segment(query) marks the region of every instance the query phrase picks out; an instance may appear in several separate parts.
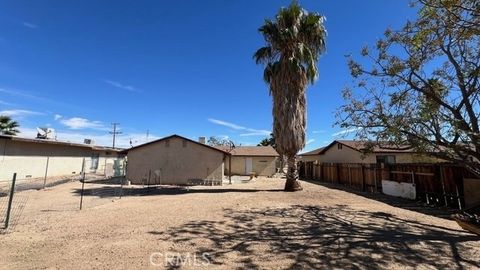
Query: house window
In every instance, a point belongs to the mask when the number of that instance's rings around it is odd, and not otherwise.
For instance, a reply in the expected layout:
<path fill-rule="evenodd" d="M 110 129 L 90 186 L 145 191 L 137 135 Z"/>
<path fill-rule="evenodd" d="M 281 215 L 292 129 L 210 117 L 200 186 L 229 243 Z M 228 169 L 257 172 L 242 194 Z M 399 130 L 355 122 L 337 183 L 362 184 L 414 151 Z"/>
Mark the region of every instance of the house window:
<path fill-rule="evenodd" d="M 341 150 L 343 146 L 342 144 L 337 144 L 337 149 Z"/>
<path fill-rule="evenodd" d="M 165 143 L 165 147 L 169 147 L 170 145 L 170 144 L 169 140 L 166 140 Z"/>
<path fill-rule="evenodd" d="M 183 144 L 182 144 L 184 148 L 187 147 L 187 141 L 185 140 L 183 140 Z"/>
<path fill-rule="evenodd" d="M 395 164 L 396 162 L 396 157 L 393 155 L 378 155 L 380 156 L 376 156 L 376 163 L 379 164 Z"/>

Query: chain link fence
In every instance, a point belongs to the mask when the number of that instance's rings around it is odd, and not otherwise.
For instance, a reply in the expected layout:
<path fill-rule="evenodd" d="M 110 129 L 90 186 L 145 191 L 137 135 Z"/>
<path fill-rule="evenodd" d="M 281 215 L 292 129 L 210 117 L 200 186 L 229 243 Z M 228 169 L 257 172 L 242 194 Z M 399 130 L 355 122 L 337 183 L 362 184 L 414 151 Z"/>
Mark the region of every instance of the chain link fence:
<path fill-rule="evenodd" d="M 20 222 L 23 214 L 39 214 L 55 211 L 79 211 L 83 209 L 93 208 L 119 199 L 124 195 L 124 177 L 107 178 L 103 175 L 91 174 L 81 174 L 79 175 L 56 177 L 52 177 L 44 179 L 25 179 L 0 182 L 0 233 L 4 233 L 11 229 Z M 27 212 L 23 211 L 27 208 Z"/>

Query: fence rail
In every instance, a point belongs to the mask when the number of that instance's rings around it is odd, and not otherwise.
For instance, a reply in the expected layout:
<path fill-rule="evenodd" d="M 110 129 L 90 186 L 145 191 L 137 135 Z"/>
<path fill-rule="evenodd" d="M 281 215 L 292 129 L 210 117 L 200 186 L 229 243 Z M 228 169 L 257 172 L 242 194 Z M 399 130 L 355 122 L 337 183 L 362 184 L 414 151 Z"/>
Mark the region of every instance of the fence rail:
<path fill-rule="evenodd" d="M 343 185 L 359 190 L 370 192 L 382 192 L 382 180 L 411 183 L 415 184 L 417 199 L 423 201 L 429 205 L 442 206 L 461 208 L 465 205 L 464 199 L 463 178 L 473 177 L 467 170 L 458 165 L 441 163 L 437 164 L 397 164 L 381 165 L 377 164 L 335 163 L 326 163 L 316 164 L 313 162 L 301 162 L 299 168 L 301 178 L 326 182 Z"/>

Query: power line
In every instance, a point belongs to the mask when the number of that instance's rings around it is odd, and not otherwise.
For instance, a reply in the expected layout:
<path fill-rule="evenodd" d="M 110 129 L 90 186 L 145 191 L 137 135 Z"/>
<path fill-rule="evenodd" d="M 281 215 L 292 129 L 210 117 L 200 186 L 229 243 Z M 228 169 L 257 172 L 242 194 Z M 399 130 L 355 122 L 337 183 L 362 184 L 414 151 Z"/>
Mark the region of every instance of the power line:
<path fill-rule="evenodd" d="M 119 123 L 112 123 L 113 127 L 113 131 L 108 133 L 113 134 L 113 139 L 112 148 L 115 149 L 115 145 L 116 135 L 118 134 L 122 134 L 122 132 L 117 131 L 117 125 L 121 124 Z"/>

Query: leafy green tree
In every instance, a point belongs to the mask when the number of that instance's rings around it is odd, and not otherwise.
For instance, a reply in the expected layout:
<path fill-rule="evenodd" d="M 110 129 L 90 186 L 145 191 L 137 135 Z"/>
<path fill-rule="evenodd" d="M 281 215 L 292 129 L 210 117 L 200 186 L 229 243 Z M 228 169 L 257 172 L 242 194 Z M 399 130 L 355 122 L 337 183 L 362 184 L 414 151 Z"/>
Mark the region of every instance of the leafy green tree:
<path fill-rule="evenodd" d="M 288 169 L 286 177 L 285 191 L 294 191 L 303 189 L 298 181 L 298 173 L 296 161 L 296 155 L 305 145 L 306 111 L 306 90 L 308 83 L 314 83 L 318 75 L 317 63 L 319 57 L 325 50 L 326 31 L 323 23 L 325 18 L 317 13 L 310 13 L 301 8 L 295 0 L 286 8 L 281 8 L 274 20 L 266 19 L 264 25 L 258 29 L 265 39 L 266 46 L 258 49 L 254 55 L 255 63 L 265 65 L 263 78 L 269 86 L 269 91 L 273 101 L 273 133 L 275 137 L 276 149 L 280 155 L 285 155 L 287 159 Z"/>
<path fill-rule="evenodd" d="M 415 4 L 420 8 L 416 20 L 406 22 L 405 26 L 399 30 L 386 29 L 383 39 L 379 39 L 373 47 L 365 47 L 360 51 L 364 61 L 359 62 L 350 57 L 348 63 L 354 82 L 353 86 L 344 90 L 343 95 L 346 102 L 339 110 L 337 124 L 346 128 L 357 128 L 357 136 L 361 139 L 369 139 L 390 144 L 413 146 L 418 152 L 465 165 L 476 173 L 480 173 L 480 125 L 479 121 L 480 109 L 480 0 L 418 0 Z"/>
<path fill-rule="evenodd" d="M 12 120 L 11 117 L 7 116 L 4 116 L 0 115 L 0 134 L 7 135 L 15 135 L 20 132 L 17 128 L 19 127 L 19 124 L 15 121 Z"/>

